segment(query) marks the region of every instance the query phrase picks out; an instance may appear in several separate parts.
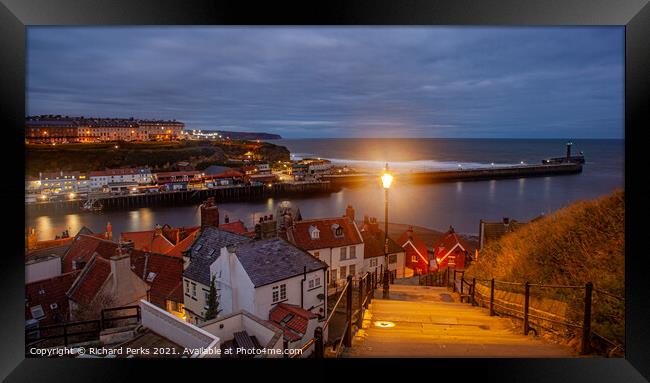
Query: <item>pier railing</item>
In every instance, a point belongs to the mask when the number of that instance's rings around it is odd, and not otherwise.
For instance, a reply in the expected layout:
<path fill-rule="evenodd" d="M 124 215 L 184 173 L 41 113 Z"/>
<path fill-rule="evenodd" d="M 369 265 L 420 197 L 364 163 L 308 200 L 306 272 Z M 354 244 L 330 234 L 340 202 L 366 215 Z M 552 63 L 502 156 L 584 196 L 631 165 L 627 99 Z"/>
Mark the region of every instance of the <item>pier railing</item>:
<path fill-rule="evenodd" d="M 366 272 L 363 276 L 357 279 L 353 279 L 352 276 L 348 276 L 335 304 L 331 309 L 326 321 L 315 329 L 313 339 L 307 342 L 302 348 L 303 353 L 314 346 L 314 357 L 322 359 L 325 355 L 325 351 L 324 332 L 328 330 L 338 309 L 342 307 L 342 302 L 345 302 L 345 323 L 342 329 L 340 336 L 334 338 L 333 343 L 334 358 L 340 357 L 344 349 L 352 346 L 353 327 L 356 325 L 358 329 L 362 327 L 364 312 L 368 307 L 374 296 L 374 292 L 377 288 L 379 284 L 379 280 L 377 272 L 372 273 Z M 356 301 L 353 292 L 357 291 Z M 298 357 L 302 354 L 298 353 L 293 357 Z"/>
<path fill-rule="evenodd" d="M 618 352 L 624 352 L 625 348 L 624 344 L 596 332 L 592 327 L 592 316 L 594 312 L 594 300 L 603 304 L 618 305 L 623 310 L 625 300 L 622 296 L 594 287 L 591 282 L 587 282 L 583 285 L 564 285 L 523 282 L 502 281 L 493 279 L 465 279 L 465 272 L 461 270 L 455 270 L 447 275 L 454 276 L 448 280 L 447 287 L 459 294 L 461 303 L 465 303 L 488 308 L 490 316 L 502 315 L 521 320 L 523 334 L 528 335 L 531 331 L 537 335 L 540 328 L 552 332 L 564 331 L 580 336 L 580 354 L 587 354 L 597 350 L 608 355 L 613 355 Z M 531 303 L 531 289 L 539 290 L 554 289 L 573 291 L 573 295 L 581 296 L 582 304 L 578 309 L 567 306 L 565 310 L 552 310 L 555 304 L 562 301 L 552 301 L 545 307 L 534 307 Z M 620 317 L 612 318 L 624 323 L 624 318 Z M 537 302 L 543 302 L 544 298 L 540 298 Z M 598 312 L 601 316 L 606 314 Z M 542 295 L 537 293 L 535 297 Z"/>

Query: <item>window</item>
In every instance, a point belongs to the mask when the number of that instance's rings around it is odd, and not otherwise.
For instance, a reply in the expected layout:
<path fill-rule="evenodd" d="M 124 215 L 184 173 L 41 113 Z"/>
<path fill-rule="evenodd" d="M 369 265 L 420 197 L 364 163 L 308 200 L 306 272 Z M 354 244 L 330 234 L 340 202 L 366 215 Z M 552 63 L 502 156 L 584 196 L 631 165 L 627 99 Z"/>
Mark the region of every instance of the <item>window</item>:
<path fill-rule="evenodd" d="M 320 277 L 316 277 L 318 278 L 315 278 L 315 287 L 317 287 L 321 286 L 321 281 Z"/>
<path fill-rule="evenodd" d="M 308 287 L 309 289 L 313 289 L 315 286 L 315 282 L 312 278 L 312 280 L 309 280 L 308 283 Z"/>
<path fill-rule="evenodd" d="M 350 246 L 349 251 L 350 258 L 352 259 L 356 258 L 356 247 L 354 246 Z"/>
<path fill-rule="evenodd" d="M 337 270 L 335 269 L 331 269 L 330 272 L 330 282 L 335 282 L 337 278 Z"/>
<path fill-rule="evenodd" d="M 396 254 L 393 254 L 389 255 L 389 263 L 397 263 L 397 256 Z"/>
<path fill-rule="evenodd" d="M 279 301 L 279 286 L 274 286 L 272 289 L 272 302 L 275 303 Z"/>
<path fill-rule="evenodd" d="M 356 264 L 355 266 L 354 264 L 349 266 L 349 271 L 350 275 L 354 276 L 356 273 Z"/>
<path fill-rule="evenodd" d="M 282 284 L 281 286 L 280 284 L 280 299 L 282 300 L 286 300 L 287 297 L 286 284 Z"/>
<path fill-rule="evenodd" d="M 338 237 L 343 236 L 343 230 L 340 226 L 335 229 L 335 235 Z"/>
<path fill-rule="evenodd" d="M 412 262 L 417 262 L 418 260 L 416 255 L 413 255 L 412 258 Z"/>
<path fill-rule="evenodd" d="M 343 280 L 344 277 L 345 279 L 347 275 L 346 271 L 346 268 L 347 267 L 344 266 L 340 267 L 340 276 Z"/>
<path fill-rule="evenodd" d="M 156 273 L 154 272 L 149 272 L 146 278 L 146 281 L 150 283 L 155 279 L 156 275 Z"/>
<path fill-rule="evenodd" d="M 378 265 L 378 261 L 377 258 L 372 258 L 370 261 L 370 265 L 371 267 L 375 267 Z"/>
<path fill-rule="evenodd" d="M 314 225 L 310 226 L 308 230 L 310 234 L 310 236 L 312 240 L 316 240 L 319 239 L 319 234 L 320 232 Z"/>
<path fill-rule="evenodd" d="M 43 309 L 41 305 L 37 305 L 30 308 L 31 313 L 33 318 L 36 319 L 40 319 L 46 316 Z"/>
<path fill-rule="evenodd" d="M 347 249 L 346 247 L 342 247 L 341 249 L 340 247 L 340 260 L 346 260 L 347 258 Z"/>
<path fill-rule="evenodd" d="M 192 296 L 195 297 L 196 297 L 196 284 L 192 283 Z"/>
<path fill-rule="evenodd" d="M 314 255 L 315 258 L 319 258 L 320 254 L 320 253 L 319 251 L 315 251 L 313 255 Z"/>

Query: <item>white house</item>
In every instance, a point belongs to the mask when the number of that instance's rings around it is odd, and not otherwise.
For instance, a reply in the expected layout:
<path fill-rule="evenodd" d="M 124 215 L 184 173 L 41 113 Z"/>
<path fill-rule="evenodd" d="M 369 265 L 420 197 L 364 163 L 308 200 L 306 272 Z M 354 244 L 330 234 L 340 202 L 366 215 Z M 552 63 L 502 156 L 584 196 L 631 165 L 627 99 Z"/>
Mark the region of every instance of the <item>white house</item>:
<path fill-rule="evenodd" d="M 294 305 L 315 314 L 324 319 L 327 314 L 327 298 L 325 282 L 327 268 L 326 264 L 282 239 L 276 237 L 242 243 L 222 248 L 221 254 L 210 267 L 210 274 L 215 276 L 220 299 L 220 307 L 225 315 L 234 312 L 245 310 L 265 320 L 269 319 L 269 312 L 279 303 Z"/>
<path fill-rule="evenodd" d="M 140 185 L 153 183 L 153 176 L 149 168 L 126 168 L 124 169 L 107 169 L 107 170 L 91 172 L 88 176 L 89 180 L 89 186 L 91 191 L 97 191 L 110 184 L 123 183 L 136 183 Z"/>
<path fill-rule="evenodd" d="M 183 272 L 184 305 L 187 316 L 187 320 L 192 323 L 199 324 L 204 322 L 204 313 L 206 309 L 210 283 L 210 267 L 221 254 L 221 249 L 232 244 L 243 242 L 250 241 L 250 238 L 222 230 L 216 228 L 212 226 L 204 226 L 196 239 L 184 256 L 186 266 Z"/>
<path fill-rule="evenodd" d="M 341 217 L 294 221 L 290 222 L 290 226 L 283 228 L 280 235 L 299 248 L 308 252 L 316 258 L 326 263 L 329 267 L 328 284 L 334 284 L 338 281 L 344 281 L 349 274 L 355 277 L 361 275 L 365 272 L 364 265 L 364 245 L 361 233 L 353 219 L 347 216 Z"/>

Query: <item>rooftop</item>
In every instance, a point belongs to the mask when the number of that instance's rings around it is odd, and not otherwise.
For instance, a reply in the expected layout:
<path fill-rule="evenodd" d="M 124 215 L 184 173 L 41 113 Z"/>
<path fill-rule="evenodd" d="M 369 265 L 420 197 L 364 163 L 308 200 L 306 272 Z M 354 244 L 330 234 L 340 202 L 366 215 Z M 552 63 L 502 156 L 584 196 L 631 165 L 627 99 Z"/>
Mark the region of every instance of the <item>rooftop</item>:
<path fill-rule="evenodd" d="M 217 258 L 221 254 L 220 249 L 224 247 L 238 243 L 249 241 L 250 238 L 206 225 L 200 232 L 197 238 L 189 249 L 188 254 L 190 257 L 190 263 L 183 275 L 188 278 L 196 281 L 205 285 L 209 285 L 210 281 L 210 275 L 209 267 Z"/>
<path fill-rule="evenodd" d="M 312 250 L 338 247 L 354 245 L 362 243 L 362 238 L 354 222 L 347 217 L 337 217 L 335 218 L 330 218 L 294 221 L 293 226 L 287 229 L 287 239 L 298 247 L 304 250 Z M 319 232 L 317 236 L 312 235 L 314 228 Z M 337 235 L 336 228 L 341 228 L 340 235 Z"/>
<path fill-rule="evenodd" d="M 287 279 L 298 275 L 302 275 L 304 271 L 309 272 L 328 268 L 325 263 L 315 258 L 310 254 L 296 247 L 285 240 L 276 237 L 268 239 L 251 241 L 238 244 L 233 250 L 253 284 L 256 287 Z"/>

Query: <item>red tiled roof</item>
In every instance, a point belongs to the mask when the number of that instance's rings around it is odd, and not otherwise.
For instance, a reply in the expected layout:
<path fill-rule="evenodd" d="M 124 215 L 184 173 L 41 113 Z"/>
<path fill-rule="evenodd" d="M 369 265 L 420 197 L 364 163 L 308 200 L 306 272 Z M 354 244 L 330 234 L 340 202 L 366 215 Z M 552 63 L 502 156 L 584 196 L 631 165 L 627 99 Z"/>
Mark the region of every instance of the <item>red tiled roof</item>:
<path fill-rule="evenodd" d="M 166 309 L 166 300 L 168 299 L 177 302 L 183 302 L 182 278 L 183 272 L 183 260 L 178 257 L 167 255 L 151 253 L 136 250 L 132 250 L 130 255 L 132 268 L 134 273 L 149 285 L 149 298 L 151 302 L 161 308 Z M 150 273 L 156 273 L 152 280 L 147 279 Z"/>
<path fill-rule="evenodd" d="M 81 305 L 87 305 L 91 303 L 97 295 L 111 273 L 110 261 L 100 256 L 93 256 L 91 259 L 89 264 L 85 267 L 78 280 L 73 284 L 68 293 L 69 298 Z"/>
<path fill-rule="evenodd" d="M 77 270 L 51 278 L 32 282 L 25 285 L 25 296 L 26 300 L 25 309 L 25 319 L 33 319 L 30 308 L 39 305 L 42 307 L 45 317 L 39 320 L 40 325 L 56 324 L 59 318 L 59 322 L 69 320 L 69 308 L 67 292 L 79 274 L 80 270 Z"/>
<path fill-rule="evenodd" d="M 408 246 L 412 246 L 421 257 L 427 262 L 429 261 L 428 256 L 428 250 L 426 245 L 423 241 L 413 234 L 412 230 L 409 229 L 403 233 L 398 240 L 397 243 L 404 248 Z"/>
<path fill-rule="evenodd" d="M 220 224 L 219 229 L 233 233 L 238 234 L 245 235 L 248 231 L 244 224 L 241 220 L 237 220 L 232 222 Z"/>
<path fill-rule="evenodd" d="M 232 170 L 227 170 L 221 173 L 210 175 L 206 175 L 205 178 L 208 179 L 213 178 L 211 179 L 230 178 L 235 178 L 242 177 L 245 175 L 244 174 L 235 170 L 231 169 Z"/>
<path fill-rule="evenodd" d="M 80 260 L 88 263 L 93 254 L 97 253 L 103 258 L 107 259 L 113 256 L 118 246 L 117 242 L 110 241 L 90 235 L 81 234 L 76 236 L 70 247 L 63 257 L 62 261 L 62 271 L 64 274 L 73 270 L 73 261 Z"/>
<path fill-rule="evenodd" d="M 365 225 L 361 232 L 364 243 L 364 259 L 379 257 L 384 257 L 384 233 L 381 229 L 374 233 L 367 227 Z M 399 253 L 405 250 L 397 244 L 394 240 L 388 237 L 389 246 L 388 250 L 390 255 L 391 254 Z"/>
<path fill-rule="evenodd" d="M 160 234 L 156 234 L 156 230 L 133 232 L 123 232 L 120 238 L 124 241 L 132 241 L 134 245 L 134 249 L 161 254 L 166 254 L 181 257 L 183 252 L 189 248 L 199 233 L 199 227 L 185 228 L 173 228 L 166 226 L 161 229 Z"/>
<path fill-rule="evenodd" d="M 279 303 L 269 311 L 269 322 L 283 330 L 287 339 L 292 341 L 300 339 L 306 333 L 310 319 L 313 319 L 319 317 L 317 315 L 309 311 L 296 306 L 283 303 Z"/>
<path fill-rule="evenodd" d="M 332 218 L 309 220 L 305 220 L 294 222 L 294 226 L 287 231 L 287 239 L 302 250 L 312 250 L 355 245 L 363 242 L 354 222 L 347 217 L 339 217 L 337 218 Z M 318 239 L 312 239 L 309 230 L 312 226 L 317 228 L 320 231 Z M 343 236 L 336 237 L 332 225 L 339 225 L 343 230 Z"/>

